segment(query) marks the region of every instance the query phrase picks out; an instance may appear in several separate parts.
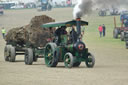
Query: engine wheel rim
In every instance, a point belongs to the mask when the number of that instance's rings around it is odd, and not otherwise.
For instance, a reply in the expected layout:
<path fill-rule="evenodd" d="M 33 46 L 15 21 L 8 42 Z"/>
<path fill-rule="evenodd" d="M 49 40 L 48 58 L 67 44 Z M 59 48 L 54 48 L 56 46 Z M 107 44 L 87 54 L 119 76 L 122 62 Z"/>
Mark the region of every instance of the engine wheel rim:
<path fill-rule="evenodd" d="M 93 67 L 95 63 L 95 59 L 93 55 L 91 54 L 89 54 L 87 60 L 86 58 L 86 63 L 87 67 Z"/>
<path fill-rule="evenodd" d="M 90 56 L 92 55 L 88 56 L 88 61 L 86 62 L 90 65 L 92 65 L 92 56 Z"/>
<path fill-rule="evenodd" d="M 53 56 L 53 51 L 50 45 L 49 44 L 46 48 L 45 55 L 45 61 L 48 66 L 51 66 L 54 55 Z"/>
<path fill-rule="evenodd" d="M 71 60 L 69 55 L 66 55 L 65 58 L 64 63 L 65 61 L 65 66 L 68 67 L 70 67 Z"/>

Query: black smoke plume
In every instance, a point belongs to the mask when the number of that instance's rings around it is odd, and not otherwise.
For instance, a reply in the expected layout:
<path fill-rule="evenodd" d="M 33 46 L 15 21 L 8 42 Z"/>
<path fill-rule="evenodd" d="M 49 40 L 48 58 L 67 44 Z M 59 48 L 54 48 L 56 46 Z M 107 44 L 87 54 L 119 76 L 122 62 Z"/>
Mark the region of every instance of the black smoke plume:
<path fill-rule="evenodd" d="M 73 14 L 74 18 L 79 18 L 87 14 L 91 13 L 92 9 L 92 6 L 93 4 L 91 0 L 79 0 L 78 4 L 77 4 L 74 8 Z"/>
<path fill-rule="evenodd" d="M 93 8 L 97 6 L 97 7 L 101 9 L 106 8 L 113 8 L 114 7 L 119 9 L 119 8 L 123 6 L 128 7 L 128 0 L 78 0 L 78 4 L 76 4 L 75 8 L 74 6 L 73 14 L 74 18 L 79 18 L 85 16 L 83 15 L 87 15 L 91 13 Z"/>

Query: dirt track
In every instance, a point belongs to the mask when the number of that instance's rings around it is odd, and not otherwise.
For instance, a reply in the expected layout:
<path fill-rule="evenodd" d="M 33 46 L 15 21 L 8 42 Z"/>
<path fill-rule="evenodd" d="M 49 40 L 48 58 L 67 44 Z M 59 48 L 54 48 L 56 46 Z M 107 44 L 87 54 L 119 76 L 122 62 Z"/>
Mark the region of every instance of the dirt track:
<path fill-rule="evenodd" d="M 126 50 L 123 46 L 111 45 L 110 43 L 106 44 L 105 42 L 105 46 L 96 43 L 90 42 L 92 43 L 87 43 L 87 47 L 88 46 L 90 51 L 95 55 L 96 61 L 95 67 L 90 69 L 90 68 L 85 67 L 85 63 L 83 62 L 79 68 L 74 68 L 70 69 L 64 68 L 64 64 L 60 62 L 56 68 L 49 68 L 45 66 L 44 61 L 43 59 L 39 59 L 38 62 L 37 62 L 30 66 L 29 65 L 25 65 L 23 61 L 24 60 L 24 56 L 17 56 L 16 61 L 17 62 L 12 63 L 6 62 L 4 61 L 3 52 L 3 51 L 5 44 L 4 40 L 3 40 L 1 34 L 0 36 L 0 85 L 127 85 L 128 83 L 128 50 Z M 4 16 L 0 16 L 0 27 L 3 26 L 8 30 L 11 28 L 25 25 L 29 23 L 30 19 L 36 15 L 46 14 L 56 19 L 57 21 L 68 20 L 72 19 L 72 9 L 54 9 L 53 11 L 49 12 L 36 12 L 38 11 L 31 9 L 33 10 L 19 10 L 5 11 L 5 15 Z"/>

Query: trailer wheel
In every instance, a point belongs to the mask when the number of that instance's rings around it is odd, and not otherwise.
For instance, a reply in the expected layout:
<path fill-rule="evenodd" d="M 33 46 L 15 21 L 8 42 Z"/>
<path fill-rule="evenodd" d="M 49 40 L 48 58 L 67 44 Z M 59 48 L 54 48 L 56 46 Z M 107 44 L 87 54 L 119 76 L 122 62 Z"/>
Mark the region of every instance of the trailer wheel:
<path fill-rule="evenodd" d="M 45 48 L 45 64 L 49 67 L 56 67 L 56 66 L 58 63 L 58 58 L 56 48 L 57 47 L 55 43 L 48 43 Z"/>
<path fill-rule="evenodd" d="M 121 32 L 120 38 L 122 42 L 123 40 L 124 42 L 124 32 Z"/>
<path fill-rule="evenodd" d="M 113 31 L 113 36 L 116 40 L 118 37 L 118 29 L 115 28 Z"/>
<path fill-rule="evenodd" d="M 64 63 L 66 68 L 72 68 L 73 67 L 74 59 L 73 55 L 70 53 L 66 53 L 64 57 Z"/>
<path fill-rule="evenodd" d="M 4 57 L 5 61 L 9 61 L 9 55 L 10 49 L 10 45 L 6 45 L 4 49 Z"/>
<path fill-rule="evenodd" d="M 36 62 L 37 62 L 38 58 L 39 57 L 34 55 L 36 54 L 33 52 L 33 61 Z"/>
<path fill-rule="evenodd" d="M 73 65 L 73 67 L 79 67 L 81 63 L 82 62 L 75 62 Z"/>
<path fill-rule="evenodd" d="M 31 48 L 27 48 L 29 49 L 26 49 L 25 54 L 25 64 L 28 65 L 32 65 L 33 61 L 33 50 Z"/>
<path fill-rule="evenodd" d="M 11 62 L 15 62 L 16 54 L 15 47 L 11 46 L 10 47 L 10 54 L 9 61 Z"/>
<path fill-rule="evenodd" d="M 37 56 L 33 56 L 33 61 L 36 62 L 37 62 L 38 59 Z"/>
<path fill-rule="evenodd" d="M 88 53 L 88 57 L 86 58 L 85 63 L 88 68 L 92 68 L 94 65 L 95 64 L 95 60 L 94 56 L 90 53 Z"/>

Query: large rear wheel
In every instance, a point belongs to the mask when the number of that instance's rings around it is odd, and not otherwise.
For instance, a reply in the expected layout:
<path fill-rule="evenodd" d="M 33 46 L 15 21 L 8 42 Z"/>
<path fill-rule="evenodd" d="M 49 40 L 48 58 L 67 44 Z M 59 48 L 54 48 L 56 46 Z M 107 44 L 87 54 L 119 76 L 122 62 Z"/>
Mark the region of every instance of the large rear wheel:
<path fill-rule="evenodd" d="M 49 67 L 56 67 L 56 66 L 58 63 L 58 58 L 56 48 L 57 47 L 55 43 L 49 43 L 46 45 L 45 52 L 45 64 Z"/>

